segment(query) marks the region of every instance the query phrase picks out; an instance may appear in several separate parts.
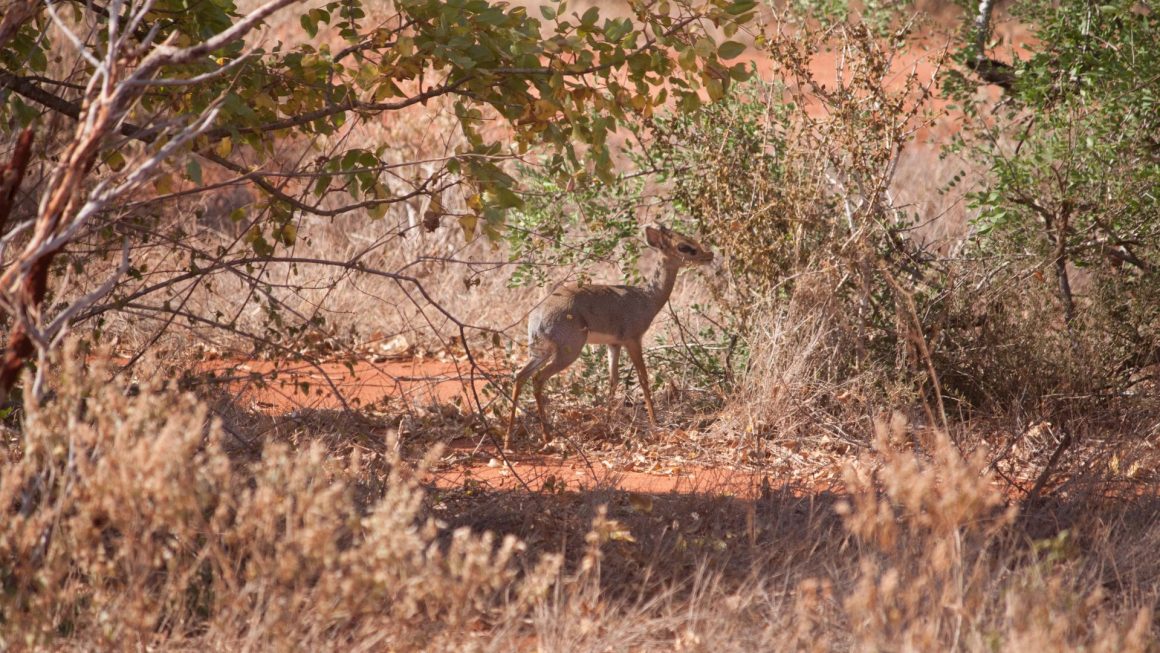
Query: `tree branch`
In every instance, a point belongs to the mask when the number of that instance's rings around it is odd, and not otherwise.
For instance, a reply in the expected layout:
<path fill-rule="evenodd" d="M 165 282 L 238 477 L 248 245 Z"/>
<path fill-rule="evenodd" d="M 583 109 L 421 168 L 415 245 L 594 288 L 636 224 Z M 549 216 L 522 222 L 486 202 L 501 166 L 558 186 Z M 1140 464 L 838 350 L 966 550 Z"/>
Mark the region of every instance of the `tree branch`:
<path fill-rule="evenodd" d="M 31 151 L 34 138 L 34 133 L 31 127 L 26 127 L 19 137 L 10 162 L 0 171 L 0 235 L 4 234 L 5 228 L 12 209 L 14 208 L 16 194 L 23 180 L 26 169 L 31 159 Z"/>
<path fill-rule="evenodd" d="M 1014 69 L 1011 65 L 986 57 L 986 50 L 987 41 L 991 32 L 991 21 L 995 0 L 980 0 L 978 7 L 978 12 L 973 22 L 975 41 L 975 57 L 967 64 L 983 81 L 997 85 L 1008 91 L 1012 90 L 1015 80 Z"/>

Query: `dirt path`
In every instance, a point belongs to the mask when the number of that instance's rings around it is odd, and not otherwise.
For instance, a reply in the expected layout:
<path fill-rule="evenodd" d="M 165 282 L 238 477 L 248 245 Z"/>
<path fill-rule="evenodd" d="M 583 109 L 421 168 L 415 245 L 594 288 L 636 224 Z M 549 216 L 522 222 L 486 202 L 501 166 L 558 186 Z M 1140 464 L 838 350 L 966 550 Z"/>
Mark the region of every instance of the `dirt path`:
<path fill-rule="evenodd" d="M 783 483 L 766 475 L 703 465 L 675 456 L 646 459 L 617 450 L 617 455 L 581 454 L 568 445 L 553 452 L 534 451 L 538 444 L 523 438 L 512 451 L 501 456 L 493 443 L 460 437 L 449 444 L 439 465 L 428 476 L 435 488 L 449 489 L 530 490 L 562 492 L 613 490 L 644 494 L 680 493 L 755 498 Z M 442 357 L 397 360 L 308 363 L 299 362 L 223 359 L 202 363 L 201 370 L 223 380 L 245 408 L 274 417 L 302 410 L 341 410 L 345 404 L 356 409 L 399 399 L 416 408 L 456 402 L 471 406 L 470 387 L 473 380 L 479 392 L 487 382 L 477 371 L 473 379 L 469 362 Z"/>
<path fill-rule="evenodd" d="M 575 491 L 614 490 L 645 494 L 707 494 L 753 499 L 781 484 L 767 475 L 722 468 L 708 467 L 674 461 L 668 464 L 654 463 L 642 467 L 633 463 L 614 463 L 606 459 L 584 458 L 573 451 L 567 455 L 523 452 L 510 452 L 501 457 L 492 445 L 477 447 L 477 442 L 467 439 L 453 441 L 447 449 L 443 464 L 431 472 L 430 478 L 436 487 L 448 489 L 479 487 L 492 490 Z"/>
<path fill-rule="evenodd" d="M 466 360 L 442 357 L 387 360 L 332 361 L 315 364 L 303 362 L 256 360 L 220 360 L 203 363 L 200 369 L 228 382 L 228 387 L 240 396 L 242 403 L 259 412 L 274 415 L 302 409 L 330 410 L 365 407 L 390 399 L 401 399 L 411 405 L 463 402 L 465 406 L 472 402 L 470 391 L 472 384 L 479 393 L 488 380 Z"/>
<path fill-rule="evenodd" d="M 537 450 L 539 441 L 525 436 L 513 443 L 514 450 L 501 455 L 491 438 L 460 437 L 451 441 L 425 479 L 437 490 L 568 492 L 616 491 L 629 493 L 633 501 L 650 501 L 649 496 L 672 494 L 714 496 L 750 500 L 787 493 L 796 497 L 843 491 L 840 460 L 819 450 L 791 470 L 746 471 L 694 460 L 686 439 L 708 435 L 661 428 L 645 436 L 656 442 L 642 450 L 618 440 L 602 426 L 594 432 L 592 423 L 582 426 L 573 419 L 571 425 L 581 430 L 568 434 L 580 442 L 554 443 L 552 451 Z M 340 410 L 345 400 L 351 408 L 369 407 L 377 403 L 402 401 L 417 409 L 456 401 L 471 406 L 470 388 L 473 381 L 478 393 L 487 382 L 477 370 L 473 378 L 470 363 L 447 356 L 436 358 L 318 363 L 222 359 L 204 362 L 202 369 L 224 380 L 250 410 L 276 417 L 305 409 Z M 1014 499 L 1022 498 L 1034 480 L 1030 477 L 1002 487 Z M 496 359 L 493 369 L 502 369 Z M 1138 488 L 1127 491 L 1138 495 Z"/>

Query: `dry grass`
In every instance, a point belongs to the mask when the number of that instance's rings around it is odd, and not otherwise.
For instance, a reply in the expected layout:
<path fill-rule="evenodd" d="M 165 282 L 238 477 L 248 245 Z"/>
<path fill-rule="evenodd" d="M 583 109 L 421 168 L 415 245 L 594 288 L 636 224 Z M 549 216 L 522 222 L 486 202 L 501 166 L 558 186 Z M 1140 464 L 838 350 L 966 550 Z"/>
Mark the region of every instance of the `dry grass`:
<path fill-rule="evenodd" d="M 874 451 L 846 457 L 843 485 L 833 488 L 775 483 L 750 501 L 703 494 L 630 495 L 610 488 L 577 493 L 500 493 L 475 485 L 429 492 L 419 482 L 432 457 L 407 462 L 396 455 L 396 440 L 348 422 L 346 433 L 329 431 L 341 422 L 306 422 L 296 437 L 251 433 L 262 453 L 241 449 L 194 396 L 147 385 L 134 394 L 75 363 L 66 364 L 54 398 L 41 408 L 30 407 L 22 432 L 6 435 L 0 489 L 6 527 L 0 539 L 2 645 L 9 650 L 120 648 L 243 650 L 879 650 L 1156 650 L 1158 629 L 1153 610 L 1160 592 L 1156 496 L 1114 500 L 1058 494 L 1023 513 L 989 472 L 981 452 L 964 459 L 946 437 L 932 434 L 922 455 L 906 444 L 915 434 L 901 415 L 877 421 Z"/>

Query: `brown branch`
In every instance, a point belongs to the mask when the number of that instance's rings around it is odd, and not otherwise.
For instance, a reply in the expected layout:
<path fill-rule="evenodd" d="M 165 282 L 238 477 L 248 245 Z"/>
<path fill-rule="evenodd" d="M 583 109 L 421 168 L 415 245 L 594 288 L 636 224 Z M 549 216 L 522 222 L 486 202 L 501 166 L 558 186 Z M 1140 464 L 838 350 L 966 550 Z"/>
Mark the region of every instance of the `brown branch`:
<path fill-rule="evenodd" d="M 985 82 L 996 85 L 1007 91 L 1012 91 L 1016 81 L 1015 68 L 1009 64 L 980 55 L 966 64 Z"/>
<path fill-rule="evenodd" d="M 1047 462 L 1025 500 L 1025 509 L 1028 513 L 1037 506 L 1043 489 L 1052 475 L 1061 456 L 1071 445 L 1073 441 L 1070 429 L 1065 425 L 1061 425 L 1063 436 Z"/>
<path fill-rule="evenodd" d="M 277 188 L 258 172 L 247 172 L 245 168 L 209 151 L 198 151 L 197 154 L 210 161 L 231 171 L 241 174 L 274 198 L 300 211 L 320 216 L 332 217 L 360 209 L 401 202 L 423 195 L 442 192 L 456 185 L 457 182 L 450 182 L 432 190 L 426 187 L 436 177 L 430 177 L 417 189 L 403 195 L 385 199 L 366 200 L 332 209 L 323 209 L 316 205 L 307 204 Z"/>
<path fill-rule="evenodd" d="M 878 259 L 877 265 L 886 282 L 901 300 L 911 324 L 906 330 L 909 339 L 916 348 L 925 365 L 928 377 L 932 384 L 941 427 L 944 433 L 950 435 L 941 386 L 931 353 L 925 338 L 923 326 L 915 303 L 912 294 L 901 287 L 883 259 Z"/>
<path fill-rule="evenodd" d="M 455 91 L 473 77 L 469 75 L 452 82 L 436 86 L 410 97 L 394 102 L 364 102 L 354 99 L 331 105 L 309 112 L 258 125 L 243 127 L 220 127 L 204 131 L 202 136 L 216 142 L 239 133 L 263 133 L 296 127 L 349 111 L 379 112 L 400 110 Z M 16 75 L 0 68 L 0 88 L 7 88 L 56 112 L 74 119 L 79 119 L 81 112 L 80 104 L 68 100 L 43 89 L 28 77 Z M 118 130 L 124 136 L 151 144 L 162 131 L 158 127 L 146 128 L 125 121 Z"/>
<path fill-rule="evenodd" d="M 299 210 L 322 216 L 337 216 L 354 210 L 403 201 L 430 192 L 424 189 L 417 190 L 402 196 L 378 200 L 370 200 L 333 209 L 325 209 L 307 204 L 281 191 L 259 173 L 247 169 L 207 150 L 196 151 L 199 156 L 249 179 L 266 192 L 277 199 Z M 397 110 L 451 92 L 469 78 L 464 78 L 455 82 L 439 86 L 402 101 L 394 103 L 371 103 L 353 102 L 336 105 L 291 118 L 241 130 L 248 132 L 265 132 L 297 126 L 348 110 Z M 6 87 L 59 113 L 78 120 L 81 113 L 81 106 L 46 91 L 24 78 L 0 69 L 0 87 Z M 152 143 L 162 130 L 145 128 L 125 121 L 120 128 L 121 135 L 146 143 Z M 202 136 L 208 136 L 211 142 L 220 140 L 238 132 L 237 128 L 223 128 L 206 130 Z"/>
<path fill-rule="evenodd" d="M 80 116 L 80 106 L 45 90 L 32 82 L 29 78 L 20 76 L 0 68 L 0 88 L 7 88 L 12 90 L 24 97 L 39 103 L 52 110 L 75 119 Z"/>
<path fill-rule="evenodd" d="M 34 134 L 32 128 L 28 127 L 21 133 L 11 160 L 0 174 L 0 234 L 2 234 L 14 204 L 15 197 L 30 161 Z M 12 327 L 0 366 L 0 393 L 7 393 L 18 377 L 24 363 L 33 353 L 34 347 L 23 320 L 14 314 Z M 36 298 L 37 305 L 43 297 L 47 280 L 48 265 L 45 264 L 26 277 L 23 290 L 26 295 Z"/>
<path fill-rule="evenodd" d="M 14 326 L 7 343 L 2 360 L 0 360 L 0 393 L 6 395 L 14 384 L 23 368 L 24 362 L 30 358 L 35 351 L 32 341 L 23 325 L 18 322 Z"/>
<path fill-rule="evenodd" d="M 6 394 L 15 383 L 24 364 L 35 352 L 35 344 L 28 330 L 28 316 L 16 315 L 0 367 L 0 394 Z M 38 311 L 47 291 L 48 274 L 57 251 L 48 252 L 34 261 L 22 280 L 20 304 L 27 310 Z"/>
<path fill-rule="evenodd" d="M 1076 310 L 1067 268 L 1068 260 L 1068 247 L 1069 211 L 1065 206 L 1056 220 L 1058 232 L 1056 238 L 1053 264 L 1055 268 L 1059 289 L 1060 297 L 1064 305 L 1065 323 L 1068 331 L 1072 338 L 1072 344 L 1074 349 L 1076 344 L 1072 330 L 1076 314 Z"/>
<path fill-rule="evenodd" d="M 382 112 L 400 110 L 455 91 L 473 77 L 469 74 L 457 80 L 434 87 L 410 97 L 394 102 L 364 102 L 353 99 L 305 113 L 251 127 L 222 127 L 209 130 L 203 135 L 213 141 L 229 137 L 236 133 L 263 133 L 300 126 L 325 118 L 350 111 Z"/>
<path fill-rule="evenodd" d="M 3 235 L 11 212 L 14 207 L 16 194 L 22 182 L 31 157 L 31 152 L 34 135 L 32 127 L 27 127 L 20 135 L 10 162 L 0 171 L 0 235 Z"/>
<path fill-rule="evenodd" d="M 1136 267 L 1144 272 L 1149 273 L 1156 271 L 1156 266 L 1138 257 L 1123 244 L 1111 245 L 1103 242 L 1101 249 L 1105 256 L 1119 263 L 1127 263 Z"/>

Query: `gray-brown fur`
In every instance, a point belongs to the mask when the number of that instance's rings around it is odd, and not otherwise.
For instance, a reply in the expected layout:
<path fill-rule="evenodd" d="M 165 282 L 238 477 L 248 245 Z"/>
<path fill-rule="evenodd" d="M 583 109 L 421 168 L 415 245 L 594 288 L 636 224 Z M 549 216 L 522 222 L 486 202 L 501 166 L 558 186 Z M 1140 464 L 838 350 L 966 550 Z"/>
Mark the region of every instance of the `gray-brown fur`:
<path fill-rule="evenodd" d="M 545 412 L 544 386 L 547 380 L 573 363 L 579 356 L 584 344 L 604 344 L 609 346 L 610 406 L 618 384 L 618 367 L 621 348 L 626 349 L 639 377 L 651 425 L 656 423 L 649 384 L 643 358 L 642 339 L 655 317 L 669 299 L 679 269 L 684 266 L 706 264 L 714 255 L 694 240 L 658 225 L 645 227 L 647 243 L 660 252 L 660 260 L 648 282 L 642 286 L 596 284 L 560 288 L 545 298 L 529 317 L 529 360 L 516 375 L 511 416 L 504 447 L 513 430 L 520 389 L 531 378 L 538 411 L 547 439 L 549 428 Z"/>

